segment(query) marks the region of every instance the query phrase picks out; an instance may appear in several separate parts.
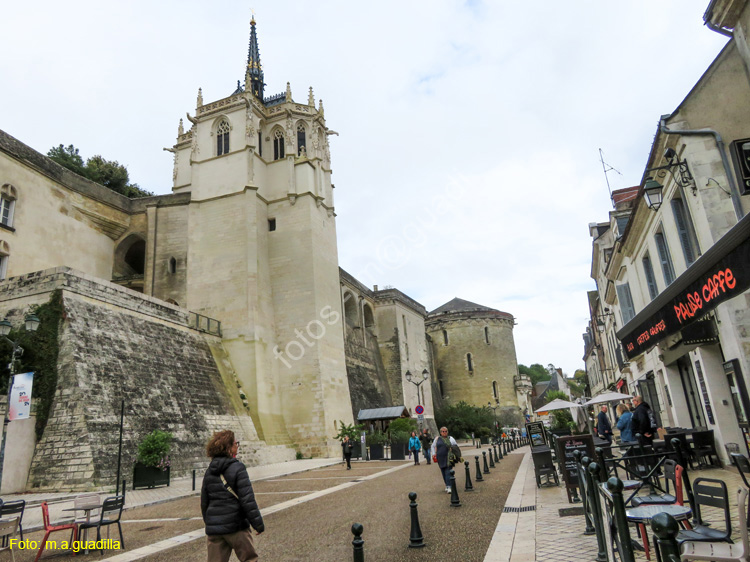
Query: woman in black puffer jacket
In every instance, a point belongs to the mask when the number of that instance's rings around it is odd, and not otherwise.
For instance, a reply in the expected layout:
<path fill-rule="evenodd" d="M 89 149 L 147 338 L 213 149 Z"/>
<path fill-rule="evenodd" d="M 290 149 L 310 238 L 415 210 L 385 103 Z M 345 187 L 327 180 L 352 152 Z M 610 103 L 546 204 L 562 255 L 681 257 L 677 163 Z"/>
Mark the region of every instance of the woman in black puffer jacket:
<path fill-rule="evenodd" d="M 249 527 L 253 527 L 258 535 L 264 531 L 264 523 L 255 499 L 251 483 L 245 466 L 235 458 L 239 445 L 232 431 L 224 430 L 214 434 L 207 446 L 207 454 L 212 460 L 204 476 L 201 494 L 201 510 L 206 529 L 208 552 L 207 562 L 228 562 L 233 549 L 241 562 L 256 562 L 258 558 Z"/>

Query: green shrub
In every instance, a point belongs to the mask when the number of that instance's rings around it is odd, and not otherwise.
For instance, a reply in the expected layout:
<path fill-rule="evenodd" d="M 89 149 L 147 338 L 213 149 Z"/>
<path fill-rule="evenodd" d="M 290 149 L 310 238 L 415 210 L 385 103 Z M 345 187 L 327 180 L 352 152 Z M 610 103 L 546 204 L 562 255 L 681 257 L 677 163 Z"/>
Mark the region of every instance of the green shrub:
<path fill-rule="evenodd" d="M 345 424 L 343 421 L 339 420 L 339 433 L 332 438 L 343 441 L 344 436 L 349 436 L 349 439 L 356 442 L 359 441 L 359 437 L 361 432 L 365 428 L 364 424 L 354 425 L 356 424 Z"/>
<path fill-rule="evenodd" d="M 410 435 L 412 431 L 418 431 L 417 421 L 412 418 L 397 418 L 391 422 L 388 428 L 392 435 L 394 432 L 403 433 Z"/>
<path fill-rule="evenodd" d="M 300 451 L 297 451 L 296 454 L 296 459 L 299 460 L 304 458 L 303 455 L 304 454 Z"/>
<path fill-rule="evenodd" d="M 146 466 L 164 468 L 169 467 L 169 459 L 168 455 L 171 447 L 172 433 L 158 430 L 154 430 L 144 438 L 138 447 L 138 461 Z"/>
<path fill-rule="evenodd" d="M 386 435 L 379 431 L 375 431 L 367 434 L 366 439 L 366 446 L 375 445 L 381 445 L 385 443 L 386 439 Z"/>

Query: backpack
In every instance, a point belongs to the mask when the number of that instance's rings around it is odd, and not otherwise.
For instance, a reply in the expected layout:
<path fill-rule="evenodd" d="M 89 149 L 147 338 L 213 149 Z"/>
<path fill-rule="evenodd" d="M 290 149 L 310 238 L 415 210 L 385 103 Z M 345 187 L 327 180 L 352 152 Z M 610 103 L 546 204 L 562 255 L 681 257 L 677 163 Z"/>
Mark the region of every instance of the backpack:
<path fill-rule="evenodd" d="M 647 412 L 647 413 L 650 425 L 650 429 L 652 433 L 657 431 L 656 430 L 658 429 L 658 425 L 655 418 L 653 411 L 649 408 L 648 407 Z"/>

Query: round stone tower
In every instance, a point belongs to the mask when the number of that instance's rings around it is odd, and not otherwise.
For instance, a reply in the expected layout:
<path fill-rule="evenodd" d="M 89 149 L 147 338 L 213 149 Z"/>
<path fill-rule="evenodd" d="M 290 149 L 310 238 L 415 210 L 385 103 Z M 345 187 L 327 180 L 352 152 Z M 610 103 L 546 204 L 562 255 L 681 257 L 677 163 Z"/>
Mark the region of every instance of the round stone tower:
<path fill-rule="evenodd" d="M 499 405 L 504 410 L 519 413 L 519 404 L 514 378 L 518 375 L 516 355 L 513 337 L 514 318 L 511 314 L 456 298 L 429 313 L 425 323 L 426 330 L 431 339 L 433 356 L 439 389 L 443 399 L 453 404 L 463 401 L 476 406 Z"/>

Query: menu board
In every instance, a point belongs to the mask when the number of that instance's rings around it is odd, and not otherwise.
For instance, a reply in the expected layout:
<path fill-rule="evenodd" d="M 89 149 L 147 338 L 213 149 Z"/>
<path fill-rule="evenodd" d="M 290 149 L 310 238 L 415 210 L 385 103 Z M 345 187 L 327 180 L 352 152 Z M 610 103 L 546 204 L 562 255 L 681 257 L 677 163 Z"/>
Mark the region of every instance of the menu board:
<path fill-rule="evenodd" d="M 544 426 L 542 422 L 531 422 L 525 424 L 526 428 L 527 436 L 529 437 L 532 447 L 538 446 L 546 444 L 545 434 L 545 430 Z"/>
<path fill-rule="evenodd" d="M 573 452 L 578 449 L 582 455 L 594 459 L 594 446 L 593 437 L 590 433 L 585 435 L 565 436 L 556 438 L 556 447 L 558 458 L 562 459 L 561 466 L 563 478 L 567 488 L 578 488 L 578 467 Z"/>

